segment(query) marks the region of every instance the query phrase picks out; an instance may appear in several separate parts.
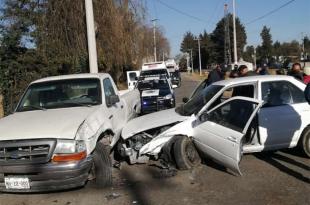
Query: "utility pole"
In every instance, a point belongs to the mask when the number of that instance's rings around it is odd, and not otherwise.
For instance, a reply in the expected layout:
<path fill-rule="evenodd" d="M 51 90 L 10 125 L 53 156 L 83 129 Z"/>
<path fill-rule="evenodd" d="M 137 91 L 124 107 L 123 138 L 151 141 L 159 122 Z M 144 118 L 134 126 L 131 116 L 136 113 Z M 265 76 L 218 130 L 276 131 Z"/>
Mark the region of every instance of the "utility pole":
<path fill-rule="evenodd" d="M 236 32 L 236 19 L 235 21 L 236 15 L 235 4 L 235 0 L 233 0 L 233 29 L 234 45 L 234 64 L 237 64 L 238 59 L 237 56 L 237 47 Z"/>
<path fill-rule="evenodd" d="M 229 19 L 228 10 L 228 6 L 226 3 L 224 6 L 224 11 L 225 27 L 224 31 L 225 30 L 224 53 L 225 64 L 227 65 L 231 65 L 231 55 L 230 38 Z"/>
<path fill-rule="evenodd" d="M 257 67 L 256 62 L 256 47 L 254 45 L 254 69 L 258 68 Z"/>
<path fill-rule="evenodd" d="M 199 59 L 199 68 L 200 76 L 202 76 L 201 63 L 201 58 L 200 45 L 200 40 L 202 39 L 198 38 L 194 39 L 198 41 L 198 45 Z"/>
<path fill-rule="evenodd" d="M 94 22 L 93 5 L 92 0 L 85 0 L 86 21 L 87 29 L 87 35 L 88 47 L 89 63 L 90 73 L 98 73 L 97 53 L 96 47 L 95 28 Z"/>
<path fill-rule="evenodd" d="M 194 49 L 190 49 L 191 55 L 191 71 L 193 71 L 193 59 L 192 50 Z"/>
<path fill-rule="evenodd" d="M 153 32 L 154 46 L 154 62 L 158 61 L 157 60 L 156 47 L 156 21 L 159 19 L 154 19 L 150 20 L 153 22 Z"/>

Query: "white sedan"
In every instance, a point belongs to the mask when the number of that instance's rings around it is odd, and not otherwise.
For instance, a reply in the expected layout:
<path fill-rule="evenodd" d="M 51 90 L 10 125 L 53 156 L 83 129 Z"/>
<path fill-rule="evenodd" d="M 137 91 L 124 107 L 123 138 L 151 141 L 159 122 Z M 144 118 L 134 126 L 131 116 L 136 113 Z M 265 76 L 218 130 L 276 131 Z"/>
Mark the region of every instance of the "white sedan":
<path fill-rule="evenodd" d="M 130 163 L 143 163 L 151 159 L 160 159 L 167 164 L 174 164 L 180 169 L 188 169 L 200 162 L 200 157 L 207 156 L 232 170 L 240 173 L 239 164 L 243 153 L 248 153 L 285 148 L 292 148 L 299 145 L 305 154 L 310 158 L 310 107 L 304 96 L 305 84 L 289 76 L 253 76 L 220 81 L 207 87 L 204 81 L 197 87 L 187 102 L 176 109 L 170 109 L 147 115 L 131 120 L 122 131 L 123 142 L 118 146 L 120 155 L 128 158 Z"/>

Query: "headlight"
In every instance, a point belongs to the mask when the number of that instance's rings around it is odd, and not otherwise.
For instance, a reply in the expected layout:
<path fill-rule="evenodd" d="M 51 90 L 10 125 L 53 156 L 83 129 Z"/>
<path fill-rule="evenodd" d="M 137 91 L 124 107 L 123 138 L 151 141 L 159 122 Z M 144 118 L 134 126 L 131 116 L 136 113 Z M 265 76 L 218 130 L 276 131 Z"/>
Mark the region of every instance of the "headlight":
<path fill-rule="evenodd" d="M 75 161 L 81 160 L 85 158 L 86 158 L 87 153 L 86 150 L 86 145 L 84 141 L 82 140 L 57 140 L 57 144 L 56 147 L 54 151 L 54 155 L 52 160 L 55 162 Z"/>
<path fill-rule="evenodd" d="M 173 98 L 172 94 L 169 94 L 165 96 L 164 99 L 169 99 Z"/>

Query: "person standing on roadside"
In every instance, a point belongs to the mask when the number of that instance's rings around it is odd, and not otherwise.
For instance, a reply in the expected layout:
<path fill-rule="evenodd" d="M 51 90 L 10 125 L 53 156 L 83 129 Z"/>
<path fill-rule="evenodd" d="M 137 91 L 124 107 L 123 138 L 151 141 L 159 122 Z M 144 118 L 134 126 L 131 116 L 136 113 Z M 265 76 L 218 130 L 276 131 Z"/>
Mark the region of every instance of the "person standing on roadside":
<path fill-rule="evenodd" d="M 251 71 L 249 71 L 247 66 L 245 65 L 241 65 L 238 69 L 238 77 L 242 77 L 253 76 L 257 75 L 255 72 Z"/>
<path fill-rule="evenodd" d="M 215 82 L 222 80 L 224 80 L 225 73 L 223 73 L 220 66 L 218 65 L 208 74 L 207 85 L 208 86 Z"/>
<path fill-rule="evenodd" d="M 310 67 L 305 67 L 304 69 L 304 73 L 303 80 L 305 84 L 309 84 L 310 82 Z"/>
<path fill-rule="evenodd" d="M 301 64 L 299 63 L 294 63 L 292 66 L 291 70 L 288 74 L 288 75 L 293 77 L 301 81 L 303 81 L 303 74 L 301 70 Z"/>

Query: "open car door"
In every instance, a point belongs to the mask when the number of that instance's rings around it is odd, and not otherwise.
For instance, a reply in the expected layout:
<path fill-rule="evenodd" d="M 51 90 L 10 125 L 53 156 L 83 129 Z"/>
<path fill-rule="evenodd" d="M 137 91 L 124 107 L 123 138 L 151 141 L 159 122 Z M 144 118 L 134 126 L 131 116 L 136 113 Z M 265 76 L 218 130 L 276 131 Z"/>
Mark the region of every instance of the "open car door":
<path fill-rule="evenodd" d="M 128 88 L 129 90 L 133 90 L 134 89 L 137 82 L 137 80 L 140 75 L 140 71 L 127 71 L 127 80 Z"/>
<path fill-rule="evenodd" d="M 251 122 L 263 103 L 253 98 L 241 97 L 233 97 L 217 106 L 211 110 L 198 114 L 198 118 L 193 125 L 194 133 L 194 142 L 198 149 L 200 151 L 231 170 L 240 174 L 239 163 L 241 159 L 242 151 L 242 140 L 248 129 Z"/>

